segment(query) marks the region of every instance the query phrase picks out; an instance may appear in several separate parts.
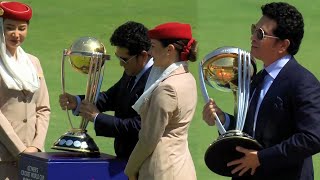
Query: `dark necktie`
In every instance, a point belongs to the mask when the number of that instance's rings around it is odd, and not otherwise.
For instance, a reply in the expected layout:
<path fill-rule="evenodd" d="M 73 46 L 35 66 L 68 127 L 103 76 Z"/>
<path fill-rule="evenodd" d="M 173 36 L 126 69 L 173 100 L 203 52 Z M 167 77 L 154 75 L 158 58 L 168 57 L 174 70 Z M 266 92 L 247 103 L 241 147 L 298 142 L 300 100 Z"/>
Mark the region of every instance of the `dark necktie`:
<path fill-rule="evenodd" d="M 254 92 L 253 97 L 252 95 L 251 100 L 248 111 L 247 112 L 246 120 L 244 128 L 244 132 L 245 132 L 251 136 L 253 136 L 253 132 L 254 120 L 256 110 L 258 101 L 260 96 L 260 93 L 262 89 L 264 78 L 268 73 L 265 69 L 253 79 L 253 83 L 250 85 L 254 86 L 251 88 L 255 88 L 255 91 L 251 91 Z"/>
<path fill-rule="evenodd" d="M 127 87 L 128 90 L 131 91 L 135 83 L 136 76 L 132 76 L 130 79 L 128 84 Z"/>

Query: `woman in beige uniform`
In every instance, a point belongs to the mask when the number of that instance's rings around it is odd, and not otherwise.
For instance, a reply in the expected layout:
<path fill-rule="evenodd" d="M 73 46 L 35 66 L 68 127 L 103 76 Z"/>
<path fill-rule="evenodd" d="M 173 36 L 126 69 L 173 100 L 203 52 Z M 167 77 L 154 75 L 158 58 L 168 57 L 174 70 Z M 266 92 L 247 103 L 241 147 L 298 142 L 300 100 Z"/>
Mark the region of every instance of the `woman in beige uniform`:
<path fill-rule="evenodd" d="M 28 5 L 18 2 L 12 2 L 4 1 L 0 3 L 0 95 L 0 179 L 18 179 L 17 159 L 19 154 L 23 152 L 36 152 L 43 151 L 45 138 L 47 133 L 50 112 L 49 97 L 47 88 L 39 60 L 34 56 L 27 53 L 20 47 L 26 36 L 29 25 L 29 21 L 32 16 L 32 10 Z"/>
<path fill-rule="evenodd" d="M 143 94 L 133 107 L 141 116 L 141 129 L 139 133 L 139 140 L 134 149 L 130 157 L 126 167 L 125 172 L 131 180 L 137 179 L 142 180 L 196 180 L 196 174 L 192 158 L 188 146 L 188 132 L 189 126 L 194 114 L 197 102 L 197 93 L 196 82 L 193 76 L 188 69 L 188 60 L 192 61 L 196 61 L 196 53 L 197 43 L 192 37 L 191 28 L 189 24 L 184 24 L 176 22 L 170 22 L 158 26 L 148 32 L 151 42 L 151 48 L 150 52 L 154 59 L 154 65 L 151 71 Z"/>

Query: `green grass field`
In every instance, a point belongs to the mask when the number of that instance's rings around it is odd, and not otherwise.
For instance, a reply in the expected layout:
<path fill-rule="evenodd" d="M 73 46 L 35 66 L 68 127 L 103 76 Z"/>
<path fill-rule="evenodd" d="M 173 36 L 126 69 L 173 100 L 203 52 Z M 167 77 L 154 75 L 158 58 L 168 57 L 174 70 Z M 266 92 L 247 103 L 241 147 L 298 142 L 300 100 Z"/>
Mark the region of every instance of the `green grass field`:
<path fill-rule="evenodd" d="M 50 124 L 46 142 L 46 151 L 53 151 L 51 147 L 54 141 L 69 129 L 66 113 L 59 108 L 58 97 L 61 92 L 60 73 L 61 58 L 63 49 L 68 48 L 75 39 L 84 36 L 92 36 L 98 38 L 105 44 L 108 53 L 112 55 L 112 60 L 107 63 L 102 91 L 106 89 L 115 83 L 119 78 L 123 71 L 118 62 L 113 56 L 114 48 L 109 45 L 109 38 L 114 29 L 128 20 L 132 20 L 140 22 L 151 28 L 161 23 L 172 21 L 178 21 L 192 24 L 194 35 L 200 44 L 199 59 L 203 58 L 206 54 L 221 46 L 236 46 L 248 50 L 250 46 L 250 26 L 257 21 L 261 15 L 260 6 L 268 1 L 246 0 L 179 0 L 175 1 L 167 0 L 158 1 L 144 0 L 131 1 L 127 0 L 110 0 L 106 1 L 100 0 L 57 0 L 53 1 L 37 0 L 22 0 L 32 6 L 34 15 L 30 25 L 29 35 L 23 47 L 26 51 L 39 57 L 44 70 L 49 91 L 52 111 Z M 319 63 L 317 59 L 318 48 L 316 44 L 320 39 L 320 24 L 318 18 L 320 14 L 320 1 L 305 1 L 294 0 L 288 1 L 297 7 L 304 14 L 305 24 L 305 36 L 300 51 L 296 57 L 298 61 L 316 75 L 320 79 Z M 217 131 L 215 127 L 209 127 L 203 122 L 201 113 L 204 102 L 199 88 L 197 110 L 189 132 L 189 144 L 199 180 L 218 179 L 216 180 L 231 179 L 224 177 L 218 176 L 211 172 L 206 166 L 203 159 L 204 154 L 208 146 L 217 136 Z M 66 63 L 67 91 L 73 94 L 82 94 L 85 92 L 86 76 L 77 73 Z M 209 88 L 209 93 L 217 102 L 219 106 L 229 112 L 233 112 L 233 103 L 232 94 L 220 92 Z M 103 153 L 114 154 L 113 147 L 113 139 L 109 138 L 95 137 L 91 123 L 88 127 L 89 132 L 94 138 Z M 320 154 L 314 156 L 315 179 L 320 179 Z M 198 80 L 198 62 L 191 64 L 191 70 Z M 81 119 L 73 118 L 76 123 Z"/>

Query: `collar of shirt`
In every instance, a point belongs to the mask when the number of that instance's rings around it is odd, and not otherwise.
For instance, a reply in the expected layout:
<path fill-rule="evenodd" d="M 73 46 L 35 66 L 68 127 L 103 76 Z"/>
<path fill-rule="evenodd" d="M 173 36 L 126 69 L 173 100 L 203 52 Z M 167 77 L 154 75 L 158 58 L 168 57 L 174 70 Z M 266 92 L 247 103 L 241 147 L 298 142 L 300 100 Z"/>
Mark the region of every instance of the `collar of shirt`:
<path fill-rule="evenodd" d="M 136 76 L 135 83 L 138 82 L 138 81 L 145 72 L 152 66 L 154 62 L 153 63 L 153 58 L 150 58 L 149 60 L 144 67 Z"/>
<path fill-rule="evenodd" d="M 274 79 L 275 79 L 281 70 L 285 65 L 292 57 L 292 55 L 287 55 L 277 60 L 268 66 L 266 67 L 265 68 L 269 75 L 270 76 Z"/>

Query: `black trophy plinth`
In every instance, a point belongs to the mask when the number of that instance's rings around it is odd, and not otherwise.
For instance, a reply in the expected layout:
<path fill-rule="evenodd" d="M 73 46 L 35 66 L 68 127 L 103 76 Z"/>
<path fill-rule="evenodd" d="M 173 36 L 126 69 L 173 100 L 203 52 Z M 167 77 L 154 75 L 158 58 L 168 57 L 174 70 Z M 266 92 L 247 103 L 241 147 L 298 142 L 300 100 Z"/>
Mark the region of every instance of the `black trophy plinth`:
<path fill-rule="evenodd" d="M 61 136 L 54 144 L 51 149 L 74 152 L 80 152 L 92 157 L 99 157 L 100 154 L 98 146 L 97 146 L 92 137 L 88 135 L 86 130 L 77 129 L 73 129 L 73 131 L 70 131 Z"/>
<path fill-rule="evenodd" d="M 240 146 L 248 149 L 261 150 L 262 146 L 258 142 L 248 135 L 240 131 L 236 130 L 231 130 L 219 136 L 217 140 L 212 143 L 207 150 L 205 154 L 205 162 L 208 168 L 212 171 L 218 174 L 223 176 L 234 177 L 238 176 L 238 173 L 232 174 L 231 172 L 236 166 L 232 166 L 228 167 L 226 164 L 234 160 L 239 159 L 245 155 L 237 151 L 236 150 L 236 146 Z M 249 175 L 248 171 L 244 176 Z"/>

